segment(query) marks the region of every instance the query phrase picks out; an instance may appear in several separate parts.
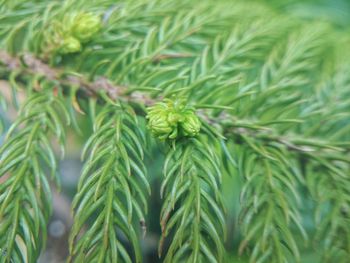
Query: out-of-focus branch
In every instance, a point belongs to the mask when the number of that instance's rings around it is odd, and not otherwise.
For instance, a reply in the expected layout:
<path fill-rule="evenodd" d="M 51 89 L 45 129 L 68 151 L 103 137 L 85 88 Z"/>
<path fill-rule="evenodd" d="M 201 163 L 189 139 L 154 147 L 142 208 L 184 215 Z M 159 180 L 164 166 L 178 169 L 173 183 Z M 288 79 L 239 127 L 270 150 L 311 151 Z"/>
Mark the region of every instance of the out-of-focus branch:
<path fill-rule="evenodd" d="M 88 81 L 83 75 L 73 75 L 65 73 L 62 69 L 57 68 L 53 68 L 31 54 L 27 53 L 19 57 L 11 56 L 8 52 L 0 50 L 0 63 L 6 66 L 9 71 L 15 71 L 22 72 L 25 74 L 43 76 L 47 79 L 59 83 L 64 86 L 69 86 L 78 87 L 89 96 L 98 96 L 98 92 L 104 91 L 110 98 L 114 100 L 118 98 L 125 101 L 132 101 L 141 103 L 145 105 L 153 104 L 154 102 L 151 98 L 139 92 L 133 92 L 132 94 L 128 94 L 127 88 L 124 86 L 114 84 L 105 77 L 101 77 L 93 81 Z"/>

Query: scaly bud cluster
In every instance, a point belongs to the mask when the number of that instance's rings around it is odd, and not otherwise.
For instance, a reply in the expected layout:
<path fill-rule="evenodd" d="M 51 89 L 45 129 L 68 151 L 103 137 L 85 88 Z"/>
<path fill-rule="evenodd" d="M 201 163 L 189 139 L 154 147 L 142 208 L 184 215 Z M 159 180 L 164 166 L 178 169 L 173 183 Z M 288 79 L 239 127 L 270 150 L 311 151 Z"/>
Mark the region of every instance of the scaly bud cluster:
<path fill-rule="evenodd" d="M 199 119 L 195 113 L 193 109 L 187 106 L 185 100 L 181 99 L 177 99 L 173 100 L 169 99 L 166 99 L 162 102 L 156 103 L 156 104 L 148 108 L 147 118 L 149 121 L 148 126 L 153 134 L 157 137 L 162 140 L 169 139 L 175 139 L 182 136 L 191 137 L 196 136 L 199 132 L 201 127 L 201 123 Z"/>
<path fill-rule="evenodd" d="M 84 43 L 92 39 L 93 36 L 100 30 L 101 26 L 101 21 L 100 17 L 90 13 L 79 13 L 74 17 L 72 25 L 72 32 L 73 36 L 80 40 L 83 44 Z"/>
<path fill-rule="evenodd" d="M 59 50 L 61 54 L 65 54 L 74 53 L 81 51 L 81 43 L 76 38 L 72 37 L 66 37 L 61 41 L 60 45 L 60 49 Z"/>
<path fill-rule="evenodd" d="M 76 13 L 70 15 L 64 19 L 65 23 L 57 22 L 54 24 L 51 30 L 51 36 L 48 36 L 49 42 L 58 53 L 63 54 L 75 53 L 81 51 L 82 47 L 82 43 L 85 43 L 91 40 L 96 33 L 101 29 L 102 24 L 100 16 L 90 13 Z"/>

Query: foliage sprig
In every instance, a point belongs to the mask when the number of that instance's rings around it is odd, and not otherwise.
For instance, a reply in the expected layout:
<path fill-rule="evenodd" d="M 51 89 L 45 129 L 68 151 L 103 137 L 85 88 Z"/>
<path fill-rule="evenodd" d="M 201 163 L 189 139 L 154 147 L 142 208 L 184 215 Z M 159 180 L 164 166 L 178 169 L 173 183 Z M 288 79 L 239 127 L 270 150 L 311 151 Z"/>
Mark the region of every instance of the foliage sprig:
<path fill-rule="evenodd" d="M 143 161 L 144 134 L 138 127 L 138 121 L 136 115 L 127 105 L 119 104 L 113 104 L 104 107 L 95 118 L 94 132 L 86 144 L 83 155 L 86 160 L 78 186 L 78 191 L 72 205 L 75 210 L 74 223 L 70 239 L 70 248 L 71 256 L 68 262 L 80 262 L 84 261 L 95 262 L 141 262 L 141 249 L 139 243 L 139 231 L 133 225 L 136 217 L 140 224 L 145 224 L 145 213 L 147 209 L 147 197 L 146 192 L 150 193 L 150 187 L 146 177 L 146 171 Z M 126 244 L 122 241 L 125 237 L 131 243 L 135 253 L 135 257 L 129 254 L 126 248 Z M 90 228 L 80 236 L 81 231 L 86 224 Z"/>
<path fill-rule="evenodd" d="M 159 252 L 161 254 L 166 237 L 172 233 L 172 239 L 169 243 L 169 247 L 164 258 L 164 262 L 181 262 L 185 261 L 194 262 L 222 262 L 224 255 L 224 248 L 223 243 L 225 235 L 225 223 L 222 199 L 220 192 L 221 175 L 218 158 L 215 154 L 212 148 L 201 135 L 199 138 L 187 138 L 177 144 L 175 148 L 171 148 L 167 155 L 163 169 L 164 177 L 161 189 L 161 195 L 164 199 L 161 214 L 162 240 L 160 241 Z"/>
<path fill-rule="evenodd" d="M 42 83 L 42 90 L 38 93 L 31 93 L 21 108 L 19 116 L 8 132 L 6 142 L 0 147 L 0 177 L 3 181 L 0 185 L 0 247 L 7 250 L 2 255 L 1 262 L 35 262 L 38 258 L 42 249 L 45 245 L 46 239 L 47 225 L 51 212 L 51 193 L 47 167 L 52 178 L 58 183 L 57 172 L 57 164 L 53 147 L 50 142 L 51 135 L 54 135 L 63 149 L 65 142 L 65 123 L 70 118 L 62 98 L 62 94 L 57 93 L 49 83 Z"/>

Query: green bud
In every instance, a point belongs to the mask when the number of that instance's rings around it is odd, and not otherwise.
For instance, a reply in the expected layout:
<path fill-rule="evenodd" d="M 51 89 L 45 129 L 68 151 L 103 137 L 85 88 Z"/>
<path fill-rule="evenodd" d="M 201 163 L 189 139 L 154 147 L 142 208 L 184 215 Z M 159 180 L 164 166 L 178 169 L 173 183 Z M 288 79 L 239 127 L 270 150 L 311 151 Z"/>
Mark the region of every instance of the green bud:
<path fill-rule="evenodd" d="M 172 128 L 169 124 L 167 120 L 167 115 L 161 112 L 158 115 L 154 114 L 146 116 L 150 119 L 149 120 L 148 126 L 153 134 L 158 137 L 164 137 L 165 135 L 165 139 L 173 130 Z"/>
<path fill-rule="evenodd" d="M 187 113 L 184 118 L 184 120 L 181 124 L 181 127 L 185 136 L 189 136 L 191 137 L 196 136 L 199 132 L 201 127 L 201 123 L 198 117 L 192 112 L 191 113 Z"/>
<path fill-rule="evenodd" d="M 170 139 L 175 139 L 178 135 L 178 129 L 176 126 L 172 131 L 170 135 L 167 137 Z"/>
<path fill-rule="evenodd" d="M 197 135 L 200 131 L 201 123 L 199 119 L 195 114 L 193 109 L 188 108 L 184 100 L 180 98 L 181 99 L 170 100 L 172 99 L 166 99 L 162 102 L 157 103 L 153 106 L 149 107 L 147 112 L 148 126 L 152 133 L 157 137 L 162 140 L 167 139 L 175 139 L 181 136 L 185 136 L 192 137 Z"/>
<path fill-rule="evenodd" d="M 82 42 L 86 42 L 90 40 L 100 29 L 102 25 L 100 17 L 94 14 L 90 13 L 80 13 L 75 16 L 73 20 L 72 28 L 72 32 L 73 36 L 80 40 Z"/>
<path fill-rule="evenodd" d="M 62 54 L 66 54 L 78 52 L 81 50 L 81 45 L 79 40 L 73 37 L 68 37 L 64 38 L 60 46 L 60 48 L 59 52 Z"/>
<path fill-rule="evenodd" d="M 179 113 L 175 111 L 171 112 L 168 113 L 168 117 L 167 119 L 169 123 L 170 124 L 176 126 L 179 121 L 180 123 L 183 119 L 183 116 Z"/>

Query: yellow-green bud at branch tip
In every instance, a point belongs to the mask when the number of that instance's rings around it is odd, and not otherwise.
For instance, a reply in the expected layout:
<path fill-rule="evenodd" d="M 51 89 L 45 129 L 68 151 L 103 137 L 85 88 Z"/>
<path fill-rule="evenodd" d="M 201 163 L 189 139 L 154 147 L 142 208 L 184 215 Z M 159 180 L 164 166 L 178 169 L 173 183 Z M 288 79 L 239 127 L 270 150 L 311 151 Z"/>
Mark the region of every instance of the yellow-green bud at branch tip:
<path fill-rule="evenodd" d="M 199 132 L 201 125 L 200 121 L 198 117 L 192 113 L 188 113 L 188 111 L 185 115 L 184 119 L 181 124 L 182 126 L 183 132 L 185 136 L 193 136 L 197 134 Z"/>
<path fill-rule="evenodd" d="M 81 50 L 81 46 L 80 41 L 73 37 L 67 37 L 65 38 L 64 38 L 61 44 L 60 51 L 61 54 L 66 54 L 78 52 Z"/>
<path fill-rule="evenodd" d="M 102 21 L 100 16 L 92 13 L 81 12 L 79 13 L 67 14 L 63 19 L 64 23 L 61 21 L 56 21 L 53 23 L 47 36 L 48 41 L 51 46 L 61 54 L 67 54 L 79 52 L 83 49 L 82 43 L 83 44 L 93 39 L 93 38 L 99 31 L 102 27 Z"/>
<path fill-rule="evenodd" d="M 188 107 L 184 99 L 165 99 L 164 101 L 156 103 L 156 104 L 148 108 L 147 114 L 146 118 L 148 119 L 148 126 L 152 133 L 157 137 L 162 140 L 169 139 L 174 139 L 185 136 L 188 137 L 192 137 L 196 136 L 199 132 L 201 127 L 201 123 L 199 119 L 195 113 L 193 108 Z"/>
<path fill-rule="evenodd" d="M 83 43 L 88 41 L 91 40 L 94 35 L 100 30 L 102 25 L 100 17 L 94 14 L 90 13 L 80 13 L 76 15 L 75 14 L 72 24 L 71 28 L 72 32 L 72 35 L 78 39 Z"/>

